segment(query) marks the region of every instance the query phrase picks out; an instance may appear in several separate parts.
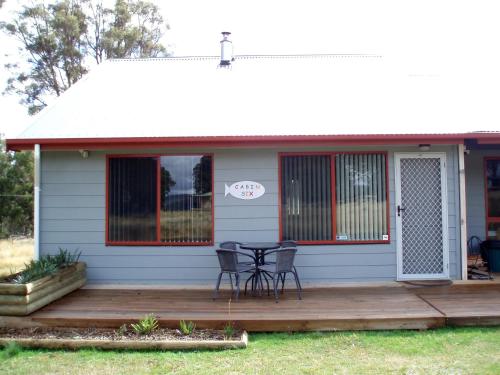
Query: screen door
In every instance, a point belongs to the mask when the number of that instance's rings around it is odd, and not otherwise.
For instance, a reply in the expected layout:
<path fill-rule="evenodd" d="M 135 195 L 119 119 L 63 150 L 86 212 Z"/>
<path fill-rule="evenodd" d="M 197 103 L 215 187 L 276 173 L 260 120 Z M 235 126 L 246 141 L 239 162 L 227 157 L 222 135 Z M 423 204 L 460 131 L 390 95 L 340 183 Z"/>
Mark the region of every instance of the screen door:
<path fill-rule="evenodd" d="M 402 280 L 421 279 L 444 279 L 449 278 L 449 261 L 447 229 L 446 159 L 444 153 L 395 153 L 396 201 L 396 220 L 398 264 L 398 279 Z"/>

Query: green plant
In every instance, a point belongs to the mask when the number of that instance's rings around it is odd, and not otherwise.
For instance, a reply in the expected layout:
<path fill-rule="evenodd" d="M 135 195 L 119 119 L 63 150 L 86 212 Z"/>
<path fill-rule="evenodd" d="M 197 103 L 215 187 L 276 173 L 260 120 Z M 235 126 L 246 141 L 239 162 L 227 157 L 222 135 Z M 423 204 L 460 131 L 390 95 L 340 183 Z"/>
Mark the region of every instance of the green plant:
<path fill-rule="evenodd" d="M 224 336 L 226 340 L 231 338 L 234 334 L 235 333 L 235 329 L 233 324 L 230 320 L 230 322 L 227 322 L 223 329 L 224 333 Z"/>
<path fill-rule="evenodd" d="M 57 265 L 52 262 L 49 257 L 44 257 L 36 261 L 32 260 L 29 264 L 25 264 L 25 269 L 16 276 L 13 280 L 14 283 L 21 284 L 30 282 L 56 273 L 58 269 Z"/>
<path fill-rule="evenodd" d="M 186 322 L 183 320 L 181 320 L 179 324 L 180 330 L 184 335 L 189 335 L 193 333 L 196 327 L 196 324 L 191 321 L 187 322 Z"/>
<path fill-rule="evenodd" d="M 116 334 L 120 336 L 121 336 L 125 335 L 128 331 L 127 325 L 125 324 L 122 325 L 117 329 Z"/>
<path fill-rule="evenodd" d="M 131 324 L 131 326 L 135 333 L 141 335 L 146 335 L 151 333 L 157 329 L 158 329 L 158 321 L 156 317 L 152 314 L 150 314 L 146 316 L 136 324 Z"/>
<path fill-rule="evenodd" d="M 76 251 L 72 253 L 66 249 L 63 249 L 59 248 L 59 252 L 58 254 L 53 256 L 49 256 L 54 264 L 56 264 L 58 268 L 66 267 L 71 265 L 75 263 L 79 260 L 81 253 Z"/>
<path fill-rule="evenodd" d="M 17 355 L 22 351 L 22 347 L 18 345 L 15 341 L 11 341 L 7 343 L 4 348 L 3 355 L 6 358 L 11 358 Z"/>
<path fill-rule="evenodd" d="M 21 284 L 26 283 L 54 274 L 61 268 L 66 267 L 77 262 L 79 259 L 81 252 L 71 252 L 60 248 L 58 254 L 54 255 L 47 255 L 42 257 L 38 260 L 33 260 L 29 263 L 25 265 L 25 269 L 12 279 L 13 283 Z"/>

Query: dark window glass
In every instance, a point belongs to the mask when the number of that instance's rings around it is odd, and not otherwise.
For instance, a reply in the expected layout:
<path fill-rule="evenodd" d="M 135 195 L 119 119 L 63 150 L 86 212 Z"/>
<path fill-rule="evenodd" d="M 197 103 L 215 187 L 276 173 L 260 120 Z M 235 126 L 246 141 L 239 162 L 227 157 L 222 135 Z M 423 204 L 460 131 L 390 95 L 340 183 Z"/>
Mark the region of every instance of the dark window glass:
<path fill-rule="evenodd" d="M 489 222 L 488 225 L 488 239 L 493 240 L 500 240 L 500 222 Z"/>
<path fill-rule="evenodd" d="M 500 239 L 500 159 L 491 159 L 486 161 L 487 207 L 487 216 L 488 238 L 491 239 Z"/>
<path fill-rule="evenodd" d="M 488 203 L 488 217 L 500 217 L 500 160 L 488 160 L 486 165 L 487 169 L 487 181 Z"/>
<path fill-rule="evenodd" d="M 193 243 L 200 242 L 209 242 L 212 237 L 212 161 L 210 156 L 161 156 L 161 242 L 168 242 Z"/>
<path fill-rule="evenodd" d="M 281 159 L 282 177 L 282 239 L 309 241 L 332 240 L 332 234 L 330 156 L 286 156 Z"/>
<path fill-rule="evenodd" d="M 108 236 L 110 241 L 123 242 L 156 241 L 157 186 L 157 158 L 146 157 L 136 158 L 130 157 L 109 158 L 109 186 L 108 223 L 109 227 Z"/>

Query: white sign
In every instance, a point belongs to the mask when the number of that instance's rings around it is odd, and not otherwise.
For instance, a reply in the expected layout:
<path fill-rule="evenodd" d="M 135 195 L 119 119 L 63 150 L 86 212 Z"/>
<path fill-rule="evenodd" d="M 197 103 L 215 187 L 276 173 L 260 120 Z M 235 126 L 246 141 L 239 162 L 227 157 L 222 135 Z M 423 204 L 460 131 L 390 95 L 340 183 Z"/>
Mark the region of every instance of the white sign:
<path fill-rule="evenodd" d="M 229 186 L 225 183 L 225 197 L 229 194 L 236 198 L 246 200 L 255 199 L 261 197 L 265 193 L 265 189 L 263 185 L 257 182 L 251 181 L 240 181 L 236 182 Z"/>

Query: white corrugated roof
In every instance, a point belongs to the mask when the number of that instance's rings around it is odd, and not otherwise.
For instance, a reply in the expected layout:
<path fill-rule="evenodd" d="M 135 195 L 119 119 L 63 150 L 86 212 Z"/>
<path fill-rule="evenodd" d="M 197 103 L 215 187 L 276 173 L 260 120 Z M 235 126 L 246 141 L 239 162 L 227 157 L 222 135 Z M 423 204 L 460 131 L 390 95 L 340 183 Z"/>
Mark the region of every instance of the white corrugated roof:
<path fill-rule="evenodd" d="M 51 106 L 42 111 L 18 138 L 79 138 L 146 137 L 241 136 L 376 134 L 419 134 L 458 133 L 483 130 L 500 130 L 499 99 L 498 91 L 484 90 L 493 86 L 495 82 L 476 82 L 473 77 L 460 77 L 450 73 L 415 74 L 405 71 L 385 57 L 358 55 L 312 55 L 308 56 L 238 56 L 230 69 L 218 68 L 218 57 L 111 60 L 101 64 L 65 93 Z"/>

